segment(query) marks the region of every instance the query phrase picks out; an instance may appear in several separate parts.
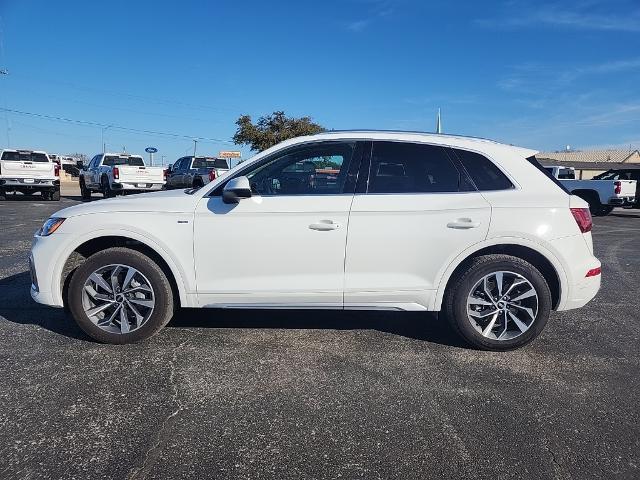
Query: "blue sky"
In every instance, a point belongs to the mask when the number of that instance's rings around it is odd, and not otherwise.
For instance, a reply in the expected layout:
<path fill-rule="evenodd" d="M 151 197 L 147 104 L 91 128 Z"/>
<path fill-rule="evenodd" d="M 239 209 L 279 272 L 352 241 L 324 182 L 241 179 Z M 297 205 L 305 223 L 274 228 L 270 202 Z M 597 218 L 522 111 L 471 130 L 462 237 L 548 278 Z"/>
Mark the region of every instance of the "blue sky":
<path fill-rule="evenodd" d="M 116 125 L 104 131 L 109 150 L 142 152 L 147 145 L 156 146 L 169 163 L 192 149 L 191 137 L 202 137 L 198 151 L 214 154 L 219 150 L 236 148 L 229 143 L 239 114 L 258 116 L 278 109 L 295 116 L 309 115 L 328 129 L 364 128 L 434 130 L 436 108 L 442 108 L 444 132 L 482 136 L 542 150 L 630 145 L 640 147 L 640 4 L 639 0 L 503 1 L 422 1 L 400 0 L 286 1 L 181 1 L 90 1 L 0 0 L 1 32 L 0 66 L 10 74 L 0 76 L 0 108 L 96 123 L 85 125 L 29 115 L 0 112 L 0 146 L 39 148 L 58 153 L 83 152 L 91 156 L 101 150 L 102 125 Z M 124 130 L 117 127 L 177 134 L 170 136 Z"/>

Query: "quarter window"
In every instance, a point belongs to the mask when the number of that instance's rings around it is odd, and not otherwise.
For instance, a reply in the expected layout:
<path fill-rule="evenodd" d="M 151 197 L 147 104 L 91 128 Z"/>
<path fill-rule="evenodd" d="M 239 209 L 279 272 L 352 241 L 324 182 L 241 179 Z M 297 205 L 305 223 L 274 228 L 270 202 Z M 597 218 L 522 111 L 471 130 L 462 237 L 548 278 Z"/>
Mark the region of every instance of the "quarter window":
<path fill-rule="evenodd" d="M 461 188 L 461 177 L 458 170 L 448 157 L 445 148 L 431 145 L 399 142 L 374 142 L 373 147 L 370 167 L 368 193 L 418 193 L 441 192 L 458 192 Z"/>
<path fill-rule="evenodd" d="M 296 149 L 279 156 L 246 174 L 250 182 L 253 193 L 260 195 L 315 195 L 338 194 L 343 192 L 348 169 L 355 147 L 355 143 L 331 142 Z"/>
<path fill-rule="evenodd" d="M 480 154 L 469 151 L 457 149 L 451 149 L 457 156 L 476 186 L 478 190 L 482 191 L 501 190 L 511 189 L 513 186 L 509 179 L 487 158 Z"/>

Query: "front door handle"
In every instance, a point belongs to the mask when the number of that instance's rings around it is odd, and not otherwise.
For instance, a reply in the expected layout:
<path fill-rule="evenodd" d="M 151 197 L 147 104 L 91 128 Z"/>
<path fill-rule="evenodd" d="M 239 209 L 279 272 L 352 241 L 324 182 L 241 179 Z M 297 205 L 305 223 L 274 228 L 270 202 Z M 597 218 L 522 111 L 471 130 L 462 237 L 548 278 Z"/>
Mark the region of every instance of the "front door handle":
<path fill-rule="evenodd" d="M 468 229 L 475 228 L 480 226 L 481 222 L 475 222 L 471 220 L 473 219 L 467 218 L 459 218 L 454 221 L 447 223 L 447 228 L 458 229 Z"/>
<path fill-rule="evenodd" d="M 332 221 L 333 220 L 320 220 L 319 222 L 310 224 L 309 229 L 313 230 L 322 231 L 326 231 L 335 230 L 340 228 L 340 224 Z"/>

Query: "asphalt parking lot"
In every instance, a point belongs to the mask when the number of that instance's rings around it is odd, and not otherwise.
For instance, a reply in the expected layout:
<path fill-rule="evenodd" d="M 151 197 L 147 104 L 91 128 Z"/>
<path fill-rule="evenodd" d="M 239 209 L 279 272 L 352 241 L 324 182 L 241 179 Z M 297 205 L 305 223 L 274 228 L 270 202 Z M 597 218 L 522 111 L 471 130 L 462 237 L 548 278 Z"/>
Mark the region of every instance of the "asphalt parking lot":
<path fill-rule="evenodd" d="M 619 211 L 594 221 L 595 252 L 603 262 L 603 287 L 597 299 L 580 311 L 555 313 L 541 337 L 529 347 L 509 353 L 488 353 L 468 349 L 435 317 L 421 314 L 346 312 L 182 311 L 161 334 L 138 346 L 108 346 L 91 342 L 62 311 L 37 305 L 30 299 L 27 260 L 32 234 L 53 211 L 79 201 L 66 195 L 61 202 L 41 202 L 38 198 L 0 202 L 0 478 L 343 478 L 347 479 L 506 478 L 640 478 L 640 211 Z"/>

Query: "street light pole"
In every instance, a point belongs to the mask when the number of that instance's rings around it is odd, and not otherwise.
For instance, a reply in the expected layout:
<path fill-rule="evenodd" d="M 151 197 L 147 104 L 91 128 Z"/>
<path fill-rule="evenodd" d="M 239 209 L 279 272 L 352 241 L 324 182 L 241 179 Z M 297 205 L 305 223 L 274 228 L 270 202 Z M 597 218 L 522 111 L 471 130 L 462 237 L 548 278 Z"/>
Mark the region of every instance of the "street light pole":
<path fill-rule="evenodd" d="M 114 125 L 109 125 L 105 127 L 102 127 L 102 153 L 105 153 L 106 151 L 106 145 L 104 139 L 104 134 L 106 131 L 107 130 L 113 126 Z"/>

